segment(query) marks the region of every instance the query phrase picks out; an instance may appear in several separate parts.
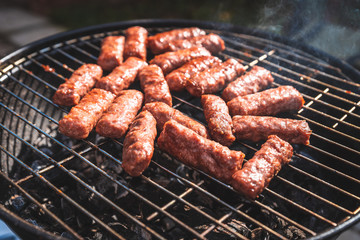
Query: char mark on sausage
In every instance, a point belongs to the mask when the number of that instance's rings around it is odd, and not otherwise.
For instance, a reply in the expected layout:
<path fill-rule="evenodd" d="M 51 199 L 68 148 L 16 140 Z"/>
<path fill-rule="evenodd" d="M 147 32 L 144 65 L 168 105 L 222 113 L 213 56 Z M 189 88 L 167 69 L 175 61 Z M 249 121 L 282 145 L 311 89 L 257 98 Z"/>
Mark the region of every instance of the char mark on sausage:
<path fill-rule="evenodd" d="M 148 65 L 145 61 L 144 61 L 135 57 L 129 57 L 125 62 L 113 69 L 111 73 L 101 78 L 97 81 L 96 86 L 97 88 L 101 88 L 111 92 L 117 95 L 123 90 L 129 88 L 130 85 L 135 81 L 138 74 L 139 70 Z"/>
<path fill-rule="evenodd" d="M 309 127 L 308 123 L 304 120 L 287 119 L 274 117 L 264 116 L 242 116 L 238 115 L 233 117 L 234 133 L 238 140 L 249 140 L 255 142 L 262 140 L 266 140 L 270 135 L 276 135 L 286 141 L 290 143 L 297 144 L 303 144 L 308 145 L 310 136 L 312 131 Z"/>
<path fill-rule="evenodd" d="M 64 116 L 59 122 L 59 131 L 63 134 L 69 137 L 76 139 L 85 139 L 89 134 L 94 127 L 104 111 L 108 108 L 114 99 L 115 95 L 105 90 L 101 89 L 94 88 L 87 94 L 82 98 L 78 105 L 74 106 L 71 110 L 68 115 Z"/>
<path fill-rule="evenodd" d="M 237 97 L 233 99 L 227 103 L 231 116 L 238 115 L 275 115 L 282 112 L 300 110 L 304 104 L 304 100 L 300 92 L 291 86 L 282 86 L 266 90 L 256 93 Z"/>
<path fill-rule="evenodd" d="M 201 102 L 203 107 L 205 118 L 207 122 L 210 134 L 212 139 L 226 146 L 230 146 L 234 142 L 235 138 L 232 132 L 233 125 L 231 117 L 229 113 L 228 108 L 224 100 L 219 97 L 215 95 L 206 94 L 201 96 Z"/>
<path fill-rule="evenodd" d="M 271 84 L 274 80 L 270 72 L 266 69 L 258 66 L 254 66 L 250 71 L 243 75 L 238 78 L 232 82 L 223 90 L 222 97 L 227 102 L 238 96 L 242 96 L 255 93 L 260 91 L 264 89 Z"/>
<path fill-rule="evenodd" d="M 226 183 L 230 181 L 233 174 L 240 169 L 243 161 L 244 155 L 241 151 L 234 151 L 214 141 L 205 138 L 199 135 L 190 129 L 173 120 L 166 123 L 157 141 L 159 148 L 176 158 L 185 164 L 201 170 Z"/>
<path fill-rule="evenodd" d="M 252 158 L 244 164 L 242 169 L 234 173 L 232 177 L 231 184 L 235 190 L 241 193 L 246 197 L 250 199 L 255 199 L 269 184 L 271 180 L 280 170 L 282 166 L 289 163 L 291 159 L 293 153 L 293 149 L 291 145 L 287 142 L 272 134 L 265 143 L 261 146 L 260 150 L 256 152 Z"/>
<path fill-rule="evenodd" d="M 221 63 L 220 59 L 214 56 L 201 56 L 203 57 L 198 57 L 186 63 L 182 66 L 176 69 L 171 72 L 165 77 L 171 91 L 181 91 L 185 89 L 186 83 L 191 77 L 197 73 L 202 71 L 215 65 Z"/>
<path fill-rule="evenodd" d="M 158 54 L 163 53 L 167 50 L 168 44 L 172 41 L 180 39 L 184 39 L 194 37 L 205 35 L 206 35 L 206 32 L 196 27 L 192 27 L 190 28 L 175 29 L 173 30 L 164 32 L 156 34 L 152 36 L 149 36 L 147 40 L 147 44 L 148 46 L 154 54 Z"/>
<path fill-rule="evenodd" d="M 175 69 L 180 67 L 186 63 L 187 62 L 197 57 L 206 56 L 211 56 L 210 52 L 204 48 L 200 47 L 191 47 L 193 48 L 179 50 L 175 52 L 167 52 L 160 55 L 155 56 L 150 62 L 150 64 L 155 64 L 159 66 L 163 71 L 165 75 L 169 73 Z"/>
<path fill-rule="evenodd" d="M 145 96 L 145 103 L 156 102 L 163 102 L 172 107 L 172 97 L 167 83 L 164 77 L 162 70 L 156 65 L 152 64 L 147 66 L 143 68 L 139 71 L 139 77 L 141 88 L 143 89 Z"/>
<path fill-rule="evenodd" d="M 116 67 L 120 65 L 123 61 L 123 53 L 124 49 L 125 37 L 123 36 L 109 36 L 104 38 L 102 42 L 99 56 L 97 62 L 97 64 L 101 66 L 104 71 L 111 71 Z"/>
<path fill-rule="evenodd" d="M 213 66 L 210 68 L 200 72 L 194 75 L 187 81 L 186 88 L 191 95 L 199 97 L 202 95 L 205 94 L 215 93 L 219 91 L 228 83 L 234 80 L 237 76 L 245 71 L 244 66 L 234 59 L 229 59 L 224 62 Z"/>
<path fill-rule="evenodd" d="M 134 90 L 123 90 L 113 102 L 110 106 L 103 114 L 98 122 L 96 126 L 96 132 L 101 135 L 105 137 L 114 138 L 120 138 L 124 136 L 129 126 L 136 116 L 142 105 L 143 99 L 143 95 L 140 91 Z"/>
<path fill-rule="evenodd" d="M 59 105 L 68 106 L 73 106 L 78 104 L 80 100 L 85 94 L 89 92 L 91 88 L 95 85 L 96 81 L 100 79 L 103 73 L 101 67 L 95 64 L 85 64 L 81 66 L 81 67 L 74 71 L 70 78 L 66 80 L 66 82 L 60 85 L 53 97 L 53 102 Z"/>
<path fill-rule="evenodd" d="M 148 32 L 145 28 L 139 26 L 135 26 L 129 28 L 125 30 L 126 40 L 125 38 L 124 53 L 123 55 L 125 60 L 130 57 L 136 57 L 146 62 L 147 50 L 146 44 L 147 40 Z"/>
<path fill-rule="evenodd" d="M 166 122 L 170 120 L 174 120 L 190 129 L 194 131 L 198 134 L 206 138 L 210 138 L 207 130 L 205 126 L 197 121 L 187 116 L 180 111 L 171 107 L 164 103 L 160 102 L 155 102 L 151 103 L 145 104 L 144 109 L 148 110 L 155 118 L 157 123 L 157 128 L 159 132 L 163 130 L 163 127 Z"/>
<path fill-rule="evenodd" d="M 122 167 L 129 175 L 134 176 L 139 176 L 149 165 L 151 161 L 153 155 L 154 149 L 154 144 L 155 138 L 157 134 L 156 125 L 156 121 L 152 115 L 152 114 L 147 111 L 143 111 L 137 115 L 135 119 L 129 127 L 129 131 L 126 135 L 124 142 L 124 146 L 122 156 Z"/>

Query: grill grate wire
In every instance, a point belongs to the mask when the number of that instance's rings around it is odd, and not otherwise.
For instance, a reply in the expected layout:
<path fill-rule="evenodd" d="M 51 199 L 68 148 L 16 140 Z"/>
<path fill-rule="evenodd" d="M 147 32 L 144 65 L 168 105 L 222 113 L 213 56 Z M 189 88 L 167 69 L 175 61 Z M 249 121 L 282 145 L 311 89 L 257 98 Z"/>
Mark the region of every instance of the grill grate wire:
<path fill-rule="evenodd" d="M 269 40 L 242 34 L 231 34 L 207 29 L 222 35 L 228 48 L 220 56 L 224 58 L 232 57 L 240 60 L 249 67 L 258 64 L 270 69 L 275 79 L 274 86 L 289 84 L 293 85 L 301 91 L 306 101 L 304 108 L 291 117 L 307 120 L 314 130 L 310 145 L 295 151 L 296 162 L 284 168 L 274 180 L 281 186 L 290 187 L 292 192 L 299 192 L 306 197 L 315 199 L 335 210 L 338 216 L 329 216 L 308 206 L 295 196 L 282 192 L 271 184 L 263 193 L 265 201 L 261 198 L 251 202 L 241 198 L 235 204 L 231 204 L 208 188 L 208 182 L 215 183 L 225 190 L 233 193 L 232 188 L 199 171 L 204 180 L 197 182 L 183 177 L 163 164 L 163 159 L 154 159 L 150 167 L 158 169 L 164 174 L 175 178 L 185 186 L 184 191 L 177 193 L 163 186 L 145 174 L 141 176 L 142 180 L 164 194 L 169 196 L 170 201 L 164 204 L 153 203 L 139 192 L 126 186 L 85 157 L 89 153 L 96 152 L 120 165 L 122 160 L 105 150 L 105 146 L 110 142 L 122 147 L 122 140 L 104 140 L 100 143 L 91 139 L 80 141 L 86 148 L 78 151 L 64 144 L 41 128 L 47 122 L 57 124 L 62 115 L 70 110 L 53 104 L 50 98 L 61 82 L 83 63 L 96 61 L 101 39 L 108 35 L 123 34 L 123 32 L 110 32 L 98 35 L 94 34 L 70 40 L 37 51 L 7 69 L 1 69 L 1 77 L 15 86 L 14 88 L 0 84 L 2 98 L 9 96 L 15 100 L 15 104 L 0 104 L 2 113 L 10 117 L 10 122 L 16 122 L 15 130 L 21 128 L 35 130 L 49 141 L 68 151 L 72 155 L 58 161 L 40 150 L 29 141 L 23 138 L 24 132 L 15 133 L 11 126 L 0 124 L 3 133 L 2 142 L 5 138 L 8 149 L 1 146 L 2 156 L 7 156 L 6 160 L 1 162 L 2 172 L 0 176 L 42 209 L 64 229 L 77 239 L 82 237 L 61 219 L 45 208 L 25 190 L 26 184 L 34 178 L 43 182 L 58 195 L 65 199 L 78 210 L 82 212 L 115 237 L 121 239 L 126 239 L 105 222 L 46 179 L 45 174 L 55 169 L 59 169 L 108 205 L 156 238 L 162 239 L 166 238 L 160 230 L 152 225 L 153 220 L 167 216 L 191 236 L 202 239 L 207 238 L 213 231 L 228 232 L 237 238 L 248 239 L 244 235 L 226 221 L 236 216 L 262 228 L 274 238 L 287 239 L 285 235 L 271 228 L 269 224 L 257 219 L 255 215 L 245 212 L 248 205 L 267 211 L 304 231 L 307 237 L 315 236 L 329 228 L 334 227 L 356 214 L 360 204 L 360 193 L 351 191 L 355 186 L 359 187 L 359 165 L 353 156 L 359 156 L 359 126 L 355 124 L 359 119 L 359 84 L 352 82 L 338 69 L 302 51 Z M 140 219 L 95 189 L 84 179 L 79 178 L 65 166 L 68 162 L 73 162 L 78 160 L 84 162 L 91 168 L 153 209 L 148 216 Z M 212 224 L 203 231 L 195 229 L 170 211 L 171 207 L 180 203 L 190 208 Z M 39 171 L 35 171 L 14 154 L 18 151 L 12 141 L 24 144 L 48 160 L 49 165 Z M 227 209 L 225 213 L 217 218 L 207 213 L 186 198 L 192 194 L 203 194 Z M 347 201 L 339 201 L 320 192 L 316 192 L 288 177 L 293 172 L 334 192 Z M 270 204 L 269 199 L 286 204 L 318 222 L 320 226 L 309 226 L 308 223 L 295 218 Z M 194 112 L 201 112 L 201 107 L 197 99 L 187 95 L 180 94 L 173 97 L 178 101 L 173 106 L 180 110 L 190 108 Z M 19 179 L 11 179 L 7 174 L 11 173 L 10 159 L 27 171 L 26 176 Z M 299 163 L 300 161 L 335 175 L 334 179 L 323 178 L 315 174 Z M 351 153 L 351 158 L 335 154 L 322 147 L 321 142 Z M 240 148 L 245 147 L 250 155 L 258 149 L 259 145 L 239 142 Z M 319 122 L 306 112 L 311 112 L 331 120 L 331 124 Z M 311 154 L 332 159 L 332 164 L 312 158 Z M 42 103 L 62 114 L 48 114 L 48 109 L 43 110 Z M 169 156 L 156 149 L 158 157 L 168 160 Z M 353 169 L 348 171 L 335 167 L 341 163 Z M 41 70 L 46 64 L 54 68 L 54 72 Z M 346 133 L 336 129 L 345 126 L 352 130 Z M 325 70 L 319 70 L 299 62 L 303 62 Z M 25 95 L 19 95 L 16 88 L 21 88 Z M 330 83 L 318 80 L 317 76 L 327 79 Z M 296 60 L 287 60 L 282 55 L 290 56 Z M 335 135 L 332 140 L 328 135 L 328 131 Z M 332 81 L 343 85 L 337 87 Z M 338 184 L 339 179 L 346 183 Z M 312 73 L 311 77 L 307 77 L 308 72 Z M 40 104 L 34 104 L 38 98 Z M 40 123 L 36 120 L 39 114 Z M 23 116 L 28 107 L 29 111 Z M 340 141 L 345 138 L 347 142 Z M 29 112 L 34 112 L 32 117 Z"/>

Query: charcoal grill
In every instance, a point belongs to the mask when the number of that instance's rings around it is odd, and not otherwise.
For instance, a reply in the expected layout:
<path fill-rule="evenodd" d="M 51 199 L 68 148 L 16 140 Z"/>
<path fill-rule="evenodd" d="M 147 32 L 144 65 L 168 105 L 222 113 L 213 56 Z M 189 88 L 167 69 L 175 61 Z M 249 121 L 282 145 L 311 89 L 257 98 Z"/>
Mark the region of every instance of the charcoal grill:
<path fill-rule="evenodd" d="M 308 46 L 270 34 L 225 24 L 182 20 L 138 20 L 95 26 L 59 34 L 33 43 L 3 58 L 0 63 L 0 121 L 1 177 L 0 216 L 22 237 L 34 236 L 46 239 L 206 239 L 272 239 L 305 238 L 316 239 L 333 237 L 360 220 L 360 95 L 359 72 L 343 62 Z M 220 35 L 226 41 L 226 50 L 218 56 L 224 59 L 231 57 L 237 59 L 249 68 L 255 65 L 263 66 L 271 71 L 275 79 L 273 86 L 292 85 L 302 93 L 306 102 L 304 107 L 296 113 L 281 115 L 287 117 L 306 120 L 313 131 L 310 146 L 294 146 L 294 155 L 289 166 L 284 167 L 255 202 L 244 199 L 229 186 L 200 171 L 185 166 L 156 148 L 151 166 L 139 177 L 133 179 L 121 170 L 122 139 L 109 139 L 100 137 L 93 133 L 86 140 L 76 141 L 60 135 L 57 130 L 58 122 L 70 109 L 53 104 L 51 98 L 57 88 L 74 70 L 84 63 L 96 63 L 101 41 L 107 35 L 124 34 L 124 29 L 139 24 L 148 29 L 150 34 L 183 27 L 196 26 Z M 174 98 L 174 107 L 204 123 L 200 100 L 186 93 L 175 93 Z M 248 160 L 261 145 L 243 141 L 235 144 L 230 148 L 243 151 Z"/>

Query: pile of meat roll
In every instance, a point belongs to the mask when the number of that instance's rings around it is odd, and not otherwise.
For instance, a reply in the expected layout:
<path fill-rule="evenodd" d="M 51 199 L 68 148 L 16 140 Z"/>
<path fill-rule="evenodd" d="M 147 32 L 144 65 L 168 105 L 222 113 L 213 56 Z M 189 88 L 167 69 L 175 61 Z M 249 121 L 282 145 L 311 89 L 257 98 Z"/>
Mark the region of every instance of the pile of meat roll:
<path fill-rule="evenodd" d="M 122 157 L 122 167 L 130 176 L 139 176 L 149 165 L 153 155 L 155 140 L 160 149 L 187 165 L 201 170 L 231 186 L 249 199 L 255 199 L 284 165 L 290 162 L 293 152 L 292 144 L 309 144 L 311 131 L 306 121 L 274 117 L 281 112 L 296 111 L 302 108 L 304 101 L 302 96 L 293 86 L 270 87 L 274 79 L 269 71 L 256 65 L 246 72 L 244 66 L 234 58 L 223 60 L 215 56 L 225 49 L 224 41 L 217 35 L 195 27 L 171 30 L 150 36 L 145 28 L 138 26 L 127 28 L 124 36 L 108 36 L 103 39 L 97 64 L 85 64 L 73 72 L 72 76 L 60 85 L 53 97 L 54 103 L 65 106 L 72 106 L 70 112 L 59 121 L 59 131 L 70 138 L 85 139 L 93 129 L 101 136 L 112 138 L 120 138 L 125 136 Z M 188 91 L 191 95 L 201 98 L 205 118 L 207 122 L 207 127 L 173 107 L 171 91 Z M 264 143 L 251 159 L 243 163 L 245 155 L 240 151 L 231 150 L 229 146 L 237 139 Z M 132 84 L 139 80 L 142 91 L 131 89 Z M 150 54 L 153 58 L 148 61 Z"/>

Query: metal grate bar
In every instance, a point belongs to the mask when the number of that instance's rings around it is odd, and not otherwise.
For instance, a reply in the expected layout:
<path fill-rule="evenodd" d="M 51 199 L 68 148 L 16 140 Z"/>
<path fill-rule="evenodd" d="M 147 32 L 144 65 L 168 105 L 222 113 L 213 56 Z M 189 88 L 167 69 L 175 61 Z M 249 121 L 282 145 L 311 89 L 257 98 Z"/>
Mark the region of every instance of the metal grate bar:
<path fill-rule="evenodd" d="M 120 213 L 125 216 L 129 218 L 148 231 L 159 238 L 163 238 L 151 229 L 135 218 L 133 216 L 117 206 L 112 201 L 105 197 L 94 189 L 68 170 L 62 165 L 57 162 L 30 144 L 23 140 L 14 133 L 13 133 L 1 124 L 0 126 L 4 128 L 18 139 L 25 143 L 27 146 L 31 146 L 32 149 L 39 153 L 47 159 L 51 161 L 57 167 L 62 170 L 67 174 L 78 182 L 83 186 L 92 192 L 97 196 L 109 204 Z M 35 129 L 46 136 L 69 150 L 78 157 L 85 160 L 101 173 L 109 178 L 114 181 L 112 177 L 102 170 L 94 165 L 86 159 L 66 146 L 59 142 L 37 127 L 20 116 L 18 118 L 30 125 Z M 0 107 L 1 106 L 7 109 L 11 113 L 16 115 L 16 113 L 7 107 L 0 103 Z"/>
<path fill-rule="evenodd" d="M 2 178 L 3 178 L 10 184 L 14 187 L 20 192 L 28 199 L 36 205 L 43 211 L 48 215 L 54 220 L 60 224 L 63 229 L 64 229 L 74 237 L 77 239 L 83 239 L 79 234 L 75 232 L 72 228 L 65 223 L 59 218 L 45 207 L 33 197 L 24 189 L 16 183 L 14 182 L 7 176 L 1 171 L 0 170 L 0 174 Z M 2 147 L 1 148 L 4 152 L 4 148 Z"/>
<path fill-rule="evenodd" d="M 126 239 L 117 233 L 103 222 L 84 208 L 63 192 L 51 183 L 50 182 L 46 180 L 46 178 L 34 171 L 27 165 L 13 155 L 0 145 L 0 149 L 13 159 L 28 171 L 32 173 L 34 175 L 45 184 L 59 195 L 65 199 L 83 213 L 87 216 L 93 219 L 102 227 L 119 239 Z M 43 154 L 43 153 L 35 148 L 16 134 L 7 128 L 2 124 L 0 122 L 0 127 L 8 132 L 13 136 L 31 148 L 38 151 L 38 153 Z"/>
<path fill-rule="evenodd" d="M 327 73 L 307 66 L 305 66 L 297 62 L 281 57 L 282 56 L 273 55 L 272 57 L 283 62 L 285 62 L 294 66 L 313 72 L 313 73 L 322 75 L 322 76 L 330 78 L 334 80 L 340 81 L 343 83 L 345 83 L 356 87 L 360 87 L 360 84 L 358 84 L 354 82 L 350 82 L 346 79 L 343 79 Z M 261 49 L 247 45 L 247 44 L 242 43 L 226 38 L 226 42 L 230 42 L 235 45 L 240 46 L 246 49 L 249 49 L 256 52 L 263 54 L 265 53 L 265 51 Z M 345 90 L 335 87 L 312 78 L 309 78 L 309 80 L 313 81 L 320 84 L 324 84 L 329 85 L 326 87 L 333 87 L 339 91 L 341 91 L 345 92 Z M 313 60 L 306 58 L 306 61 L 308 61 L 313 63 L 319 66 L 319 62 L 314 62 Z M 281 49 L 275 49 L 280 53 L 286 53 Z M 297 58 L 302 59 L 305 57 L 299 56 L 301 55 L 296 55 Z M 287 54 L 292 53 L 290 52 L 286 52 Z M 328 65 L 324 67 L 328 67 L 330 65 Z M 247 57 L 249 57 L 248 54 Z M 340 69 L 335 69 L 338 70 Z"/>

